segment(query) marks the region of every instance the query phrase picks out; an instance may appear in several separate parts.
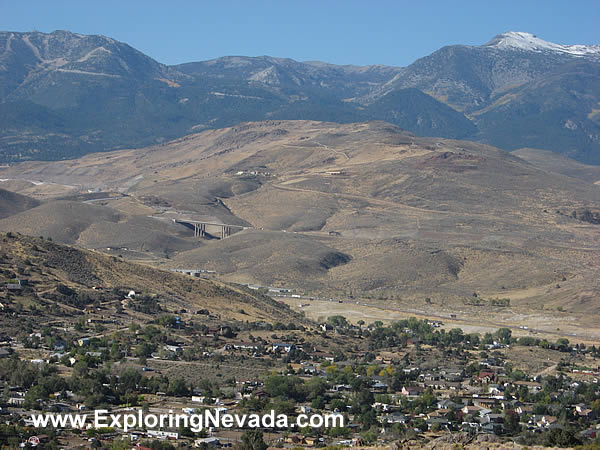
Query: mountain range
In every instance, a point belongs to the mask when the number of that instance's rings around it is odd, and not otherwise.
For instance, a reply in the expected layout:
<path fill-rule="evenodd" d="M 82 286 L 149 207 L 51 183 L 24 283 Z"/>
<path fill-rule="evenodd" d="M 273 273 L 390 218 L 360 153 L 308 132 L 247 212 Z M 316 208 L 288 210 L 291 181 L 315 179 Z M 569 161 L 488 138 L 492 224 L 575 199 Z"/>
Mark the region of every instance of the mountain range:
<path fill-rule="evenodd" d="M 232 56 L 171 66 L 163 65 L 128 45 L 105 36 L 88 36 L 59 30 L 48 34 L 37 32 L 0 32 L 0 160 L 4 162 L 69 159 L 92 152 L 148 146 L 204 130 L 231 126 L 241 122 L 270 119 L 301 119 L 346 123 L 381 119 L 418 135 L 473 140 L 511 150 L 527 147 L 553 151 L 587 164 L 600 164 L 600 46 L 563 45 L 547 42 L 528 33 L 507 32 L 480 46 L 455 45 L 444 47 L 406 67 L 374 66 L 340 66 L 319 62 L 299 62 L 285 58 Z"/>

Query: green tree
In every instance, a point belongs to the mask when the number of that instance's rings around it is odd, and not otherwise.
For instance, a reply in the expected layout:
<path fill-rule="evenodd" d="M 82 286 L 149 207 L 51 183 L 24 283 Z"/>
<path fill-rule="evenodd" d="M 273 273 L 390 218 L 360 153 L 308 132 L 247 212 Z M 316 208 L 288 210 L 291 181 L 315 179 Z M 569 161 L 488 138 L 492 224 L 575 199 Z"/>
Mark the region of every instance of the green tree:
<path fill-rule="evenodd" d="M 512 335 L 512 331 L 508 328 L 499 328 L 494 335 L 501 343 L 505 344 L 509 344 Z"/>
<path fill-rule="evenodd" d="M 266 450 L 268 447 L 264 441 L 263 432 L 259 430 L 248 430 L 243 433 L 242 438 L 242 445 L 244 450 Z"/>
<path fill-rule="evenodd" d="M 520 419 L 518 414 L 513 410 L 506 410 L 504 414 L 504 426 L 507 433 L 512 434 L 516 434 L 520 432 Z"/>
<path fill-rule="evenodd" d="M 556 343 L 558 346 L 560 351 L 567 351 L 569 348 L 569 340 L 565 338 L 559 338 L 556 342 Z"/>
<path fill-rule="evenodd" d="M 24 403 L 25 408 L 32 409 L 37 409 L 39 405 L 38 401 L 46 400 L 48 397 L 48 393 L 45 388 L 41 385 L 35 385 L 28 390 L 25 396 Z"/>
<path fill-rule="evenodd" d="M 315 409 L 323 409 L 325 406 L 325 402 L 323 398 L 324 397 L 319 396 L 319 397 L 314 398 L 311 403 L 311 407 Z"/>
<path fill-rule="evenodd" d="M 330 325 L 334 327 L 340 327 L 345 328 L 349 326 L 347 319 L 343 316 L 339 315 L 335 315 L 334 316 L 330 316 L 327 320 Z"/>
<path fill-rule="evenodd" d="M 188 393 L 188 389 L 186 385 L 184 380 L 181 378 L 176 378 L 172 380 L 171 380 L 169 384 L 168 393 L 171 395 L 180 396 L 187 395 Z"/>

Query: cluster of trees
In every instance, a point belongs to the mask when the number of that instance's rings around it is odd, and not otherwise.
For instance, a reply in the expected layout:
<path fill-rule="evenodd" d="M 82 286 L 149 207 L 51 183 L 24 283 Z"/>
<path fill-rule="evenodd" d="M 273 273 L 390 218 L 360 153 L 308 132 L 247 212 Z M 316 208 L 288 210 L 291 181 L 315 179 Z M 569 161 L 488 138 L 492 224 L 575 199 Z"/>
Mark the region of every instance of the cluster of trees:
<path fill-rule="evenodd" d="M 456 328 L 447 332 L 443 329 L 437 330 L 425 320 L 419 320 L 415 318 L 394 322 L 388 327 L 376 323 L 362 333 L 369 338 L 369 348 L 373 349 L 398 346 L 405 347 L 409 339 L 416 339 L 420 342 L 441 348 L 462 344 L 465 348 L 471 349 L 499 342 L 503 344 L 513 343 L 511 330 L 507 328 L 500 329 L 494 333 L 487 333 L 482 337 L 479 333 L 464 334 L 462 329 Z"/>
<path fill-rule="evenodd" d="M 275 375 L 265 378 L 264 389 L 272 398 L 280 398 L 286 400 L 292 400 L 299 402 L 309 401 L 324 395 L 327 389 L 327 384 L 325 380 L 317 377 L 312 378 L 306 383 L 300 378 L 296 376 L 286 376 Z"/>
<path fill-rule="evenodd" d="M 600 224 L 600 212 L 593 212 L 588 209 L 584 209 L 583 211 L 578 212 L 574 210 L 571 214 L 572 217 L 579 220 L 594 224 Z"/>
<path fill-rule="evenodd" d="M 43 444 L 45 449 L 54 450 L 60 448 L 57 439 L 56 430 L 50 428 L 42 430 L 29 427 L 23 427 L 16 425 L 0 424 L 0 448 L 18 448 L 21 443 L 28 440 L 29 437 L 43 433 L 48 436 L 48 441 Z"/>
<path fill-rule="evenodd" d="M 148 377 L 144 376 L 136 370 L 131 368 L 125 370 L 119 374 L 112 373 L 106 368 L 99 368 L 85 360 L 79 360 L 74 364 L 71 378 L 60 377 L 56 366 L 43 364 L 34 364 L 14 358 L 0 360 L 0 380 L 6 385 L 18 386 L 26 390 L 25 407 L 34 409 L 39 408 L 42 402 L 49 400 L 51 395 L 57 392 L 72 391 L 75 395 L 83 400 L 87 407 L 92 408 L 105 404 L 121 405 L 119 404 L 140 405 L 140 393 L 149 393 L 164 392 L 170 395 L 180 396 L 189 395 L 193 390 L 193 386 L 188 385 L 182 378 L 169 378 L 163 375 Z M 209 393 L 214 392 L 211 384 Z"/>
<path fill-rule="evenodd" d="M 571 345 L 568 339 L 562 337 L 555 342 L 528 336 L 516 338 L 512 336 L 512 331 L 508 328 L 500 328 L 496 332 L 483 334 L 475 333 L 465 334 L 462 329 L 457 328 L 447 331 L 443 329 L 436 329 L 425 320 L 419 320 L 415 318 L 411 318 L 395 322 L 388 326 L 384 326 L 382 322 L 377 321 L 365 328 L 361 327 L 351 331 L 356 334 L 367 338 L 370 352 L 381 348 L 406 347 L 410 340 L 444 349 L 453 348 L 457 351 L 479 349 L 485 350 L 488 346 L 493 344 L 533 346 L 561 351 L 570 351 L 574 349 L 578 351 L 584 351 L 587 347 L 583 344 Z M 349 329 L 350 324 L 342 315 L 328 317 L 328 323 L 340 330 Z M 600 348 L 598 349 L 594 346 L 586 350 L 594 355 L 600 353 Z M 495 299 L 501 303 L 506 299 Z"/>
<path fill-rule="evenodd" d="M 147 314 L 157 314 L 163 311 L 160 305 L 159 300 L 155 297 L 147 295 L 141 295 L 135 297 L 135 299 L 130 301 L 130 306 L 133 310 Z"/>
<path fill-rule="evenodd" d="M 493 306 L 504 307 L 509 307 L 510 305 L 510 299 L 508 298 L 495 298 L 490 300 L 490 304 Z"/>
<path fill-rule="evenodd" d="M 45 297 L 49 298 L 49 299 L 81 309 L 85 308 L 88 304 L 100 304 L 101 301 L 105 300 L 105 294 L 98 292 L 91 293 L 84 291 L 72 289 L 64 284 L 60 283 L 56 287 L 56 292 L 50 292 L 45 294 Z"/>
<path fill-rule="evenodd" d="M 467 305 L 478 306 L 485 306 L 488 302 L 490 306 L 501 307 L 510 307 L 510 298 L 494 298 L 487 300 L 481 297 L 475 292 L 472 297 L 466 298 L 463 299 L 463 303 Z"/>

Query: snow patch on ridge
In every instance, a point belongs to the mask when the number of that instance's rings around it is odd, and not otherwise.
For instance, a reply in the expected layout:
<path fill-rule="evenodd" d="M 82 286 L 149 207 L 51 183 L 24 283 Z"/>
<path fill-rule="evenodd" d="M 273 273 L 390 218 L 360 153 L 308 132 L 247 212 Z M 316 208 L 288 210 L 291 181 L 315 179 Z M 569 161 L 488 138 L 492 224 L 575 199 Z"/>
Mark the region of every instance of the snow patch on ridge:
<path fill-rule="evenodd" d="M 587 46 L 585 45 L 566 45 L 558 44 L 543 40 L 530 33 L 510 31 L 499 35 L 486 44 L 486 46 L 501 49 L 512 49 L 535 52 L 552 52 L 566 54 L 579 57 L 594 55 L 600 55 L 600 45 Z"/>

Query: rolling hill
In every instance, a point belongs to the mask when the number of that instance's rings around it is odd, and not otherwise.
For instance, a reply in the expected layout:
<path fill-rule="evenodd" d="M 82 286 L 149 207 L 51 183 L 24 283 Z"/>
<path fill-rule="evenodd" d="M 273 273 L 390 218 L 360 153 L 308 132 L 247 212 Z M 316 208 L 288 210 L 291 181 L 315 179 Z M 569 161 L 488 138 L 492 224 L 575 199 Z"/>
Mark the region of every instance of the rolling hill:
<path fill-rule="evenodd" d="M 19 213 L 38 206 L 39 202 L 32 198 L 4 189 L 0 189 L 0 219 Z"/>
<path fill-rule="evenodd" d="M 278 286 L 322 295 L 358 295 L 381 299 L 423 302 L 426 297 L 449 309 L 471 304 L 474 291 L 485 298 L 512 298 L 511 305 L 537 311 L 561 305 L 577 313 L 597 313 L 594 298 L 600 290 L 597 279 L 598 226 L 572 216 L 573 211 L 599 210 L 599 185 L 548 170 L 500 149 L 472 142 L 418 137 L 386 122 L 340 124 L 309 121 L 265 121 L 198 133 L 164 144 L 141 149 L 92 154 L 76 160 L 49 163 L 29 162 L 0 170 L 0 177 L 42 180 L 49 184 L 70 182 L 85 191 L 99 189 L 127 194 L 102 201 L 101 213 L 90 215 L 92 220 L 71 242 L 96 248 L 129 245 L 138 252 L 123 256 L 142 258 L 144 248 L 154 245 L 153 264 L 174 268 L 214 270 L 223 280 Z M 171 223 L 174 218 L 246 226 L 244 230 L 224 240 L 194 238 L 192 230 Z M 148 239 L 132 224 L 147 227 L 150 220 L 174 241 L 185 240 L 185 245 L 165 250 L 170 239 Z M 18 215 L 0 222 L 5 231 L 27 221 Z M 64 228 L 64 213 L 47 214 L 57 224 L 56 233 Z"/>
<path fill-rule="evenodd" d="M 546 171 L 557 173 L 576 178 L 592 183 L 596 183 L 600 182 L 600 169 L 598 166 L 586 165 L 562 155 L 557 154 L 549 151 L 535 149 L 525 148 L 511 152 L 515 155 Z"/>
<path fill-rule="evenodd" d="M 59 200 L 47 202 L 23 212 L 17 213 L 0 220 L 0 230 L 20 232 L 32 236 L 50 237 L 55 240 L 67 244 L 75 244 L 81 247 L 113 251 L 120 254 L 132 252 L 146 255 L 150 258 L 154 256 L 167 257 L 181 251 L 189 250 L 198 244 L 186 236 L 185 229 L 168 221 L 162 221 L 136 214 L 127 214 L 109 207 L 74 201 Z"/>
<path fill-rule="evenodd" d="M 34 292 L 41 295 L 61 289 L 59 285 L 67 286 L 72 292 L 81 293 L 85 299 L 99 292 L 92 288 L 100 286 L 105 292 L 114 292 L 134 290 L 138 296 L 157 298 L 164 312 L 178 312 L 182 307 L 194 311 L 206 308 L 223 319 L 274 321 L 305 321 L 286 306 L 256 292 L 237 286 L 230 286 L 218 281 L 205 280 L 128 262 L 119 258 L 55 243 L 48 240 L 11 233 L 1 233 L 0 238 L 2 254 L 1 266 L 4 274 L 16 274 L 26 284 L 29 297 Z M 75 308 L 60 303 L 71 315 Z M 51 319 L 53 313 L 43 314 L 44 320 Z M 108 294 L 114 298 L 119 298 L 117 294 Z M 46 307 L 54 311 L 46 300 Z M 125 317 L 121 312 L 115 316 Z"/>

